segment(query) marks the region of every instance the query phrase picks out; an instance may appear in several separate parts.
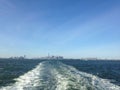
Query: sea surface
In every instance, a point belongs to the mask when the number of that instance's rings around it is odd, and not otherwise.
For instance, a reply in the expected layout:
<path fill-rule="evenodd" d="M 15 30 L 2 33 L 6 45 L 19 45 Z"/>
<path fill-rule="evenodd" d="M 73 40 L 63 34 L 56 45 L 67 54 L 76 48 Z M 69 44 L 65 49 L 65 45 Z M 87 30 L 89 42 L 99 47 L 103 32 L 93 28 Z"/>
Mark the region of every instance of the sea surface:
<path fill-rule="evenodd" d="M 39 60 L 22 60 L 4 59 L 0 59 L 0 90 L 120 90 L 120 61 L 108 60 L 87 60 L 89 61 L 83 60 Z"/>

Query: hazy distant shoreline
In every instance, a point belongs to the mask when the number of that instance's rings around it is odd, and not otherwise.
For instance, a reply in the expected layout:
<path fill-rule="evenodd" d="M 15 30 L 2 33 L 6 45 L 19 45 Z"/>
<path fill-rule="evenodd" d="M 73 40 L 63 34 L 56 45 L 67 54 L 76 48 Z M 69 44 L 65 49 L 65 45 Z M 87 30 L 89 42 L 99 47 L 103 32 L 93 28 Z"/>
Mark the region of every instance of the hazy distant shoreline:
<path fill-rule="evenodd" d="M 70 58 L 70 59 L 69 58 L 61 59 L 43 59 L 35 58 L 31 58 L 19 59 L 7 58 L 0 58 L 0 60 L 44 60 L 42 61 L 47 60 L 76 60 L 87 61 L 97 61 L 95 60 L 102 61 L 119 61 L 120 59 L 74 59 Z"/>

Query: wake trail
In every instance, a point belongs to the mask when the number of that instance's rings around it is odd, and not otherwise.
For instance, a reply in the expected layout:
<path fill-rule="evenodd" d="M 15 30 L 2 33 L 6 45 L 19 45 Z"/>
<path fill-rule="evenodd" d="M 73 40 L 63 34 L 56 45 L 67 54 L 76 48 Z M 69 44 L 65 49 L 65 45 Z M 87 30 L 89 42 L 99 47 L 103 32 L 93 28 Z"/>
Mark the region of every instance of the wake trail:
<path fill-rule="evenodd" d="M 62 63 L 57 61 L 45 61 L 43 62 L 42 62 L 38 65 L 32 70 L 28 72 L 16 79 L 16 83 L 13 84 L 5 87 L 2 87 L 0 90 L 120 90 L 120 87 L 109 82 L 108 80 L 102 79 L 96 76 L 83 72 L 78 71 L 78 70 L 73 67 Z"/>

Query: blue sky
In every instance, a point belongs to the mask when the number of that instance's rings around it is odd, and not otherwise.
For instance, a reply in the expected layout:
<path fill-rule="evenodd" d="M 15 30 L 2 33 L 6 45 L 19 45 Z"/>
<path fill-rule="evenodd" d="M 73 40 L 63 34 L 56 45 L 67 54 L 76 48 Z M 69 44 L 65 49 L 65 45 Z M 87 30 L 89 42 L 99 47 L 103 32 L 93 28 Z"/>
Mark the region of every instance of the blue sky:
<path fill-rule="evenodd" d="M 14 56 L 27 55 L 27 57 L 37 57 L 46 56 L 48 52 L 52 55 L 61 55 L 67 58 L 78 58 L 87 57 L 110 58 L 120 58 L 120 0 L 0 0 L 0 57 L 7 57 Z"/>

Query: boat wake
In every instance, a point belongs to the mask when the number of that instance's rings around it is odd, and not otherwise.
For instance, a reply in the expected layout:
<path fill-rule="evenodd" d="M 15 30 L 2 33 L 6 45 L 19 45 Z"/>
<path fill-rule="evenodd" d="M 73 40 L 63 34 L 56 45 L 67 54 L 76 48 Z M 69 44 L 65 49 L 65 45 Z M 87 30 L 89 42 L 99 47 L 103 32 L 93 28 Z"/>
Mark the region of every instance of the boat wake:
<path fill-rule="evenodd" d="M 12 84 L 12 85 L 0 88 L 0 90 L 120 90 L 120 87 L 109 82 L 108 80 L 102 79 L 96 76 L 82 72 L 79 71 L 73 67 L 62 63 L 57 61 L 46 61 L 42 62 L 38 65 L 32 70 L 28 72 L 16 79 L 16 83 Z"/>

